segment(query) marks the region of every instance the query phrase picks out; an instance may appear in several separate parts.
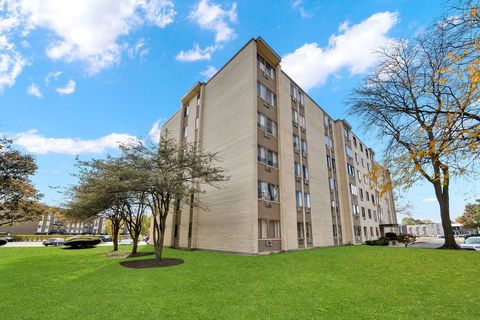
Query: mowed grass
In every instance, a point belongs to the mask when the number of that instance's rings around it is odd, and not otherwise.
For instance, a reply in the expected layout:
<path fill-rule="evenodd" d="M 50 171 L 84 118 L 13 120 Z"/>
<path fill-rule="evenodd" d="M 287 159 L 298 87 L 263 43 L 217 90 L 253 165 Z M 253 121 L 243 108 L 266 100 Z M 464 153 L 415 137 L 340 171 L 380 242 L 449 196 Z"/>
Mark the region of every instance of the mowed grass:
<path fill-rule="evenodd" d="M 0 248 L 0 319 L 261 319 L 480 319 L 480 252 L 351 246 L 310 250 L 265 256 L 241 256 L 232 254 L 166 249 L 165 256 L 185 259 L 185 264 L 166 268 L 142 269 L 127 269 L 118 264 L 125 259 L 105 258 L 108 247 L 80 250 L 65 250 L 61 248 Z M 152 251 L 151 247 L 143 246 L 140 251 Z"/>

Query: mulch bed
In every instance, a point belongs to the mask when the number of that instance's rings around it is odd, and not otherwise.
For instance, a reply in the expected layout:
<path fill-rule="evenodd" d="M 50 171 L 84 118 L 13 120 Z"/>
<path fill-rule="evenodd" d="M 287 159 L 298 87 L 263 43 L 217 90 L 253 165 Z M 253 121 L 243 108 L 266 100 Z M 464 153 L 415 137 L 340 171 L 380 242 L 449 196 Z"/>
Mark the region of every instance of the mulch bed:
<path fill-rule="evenodd" d="M 125 261 L 119 262 L 121 266 L 129 268 L 147 268 L 164 267 L 168 267 L 182 264 L 185 262 L 181 259 L 169 258 L 162 258 L 162 259 L 159 263 L 156 259 L 134 260 Z"/>

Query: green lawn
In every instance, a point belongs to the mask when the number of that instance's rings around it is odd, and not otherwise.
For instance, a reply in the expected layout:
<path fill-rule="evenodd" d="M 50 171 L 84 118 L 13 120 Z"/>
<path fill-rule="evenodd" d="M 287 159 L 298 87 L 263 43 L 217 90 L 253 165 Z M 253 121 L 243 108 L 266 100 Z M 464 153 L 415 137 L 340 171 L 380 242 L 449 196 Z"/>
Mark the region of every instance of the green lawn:
<path fill-rule="evenodd" d="M 64 250 L 60 248 L 0 248 L 0 319 L 20 319 L 256 319 L 480 319 L 480 252 L 475 252 L 354 246 L 303 251 L 265 256 L 245 256 L 197 251 L 166 250 L 166 256 L 185 259 L 185 264 L 173 267 L 149 269 L 126 269 L 117 263 L 123 259 L 105 258 L 106 247 L 82 250 Z M 151 247 L 143 246 L 141 251 L 152 251 Z"/>

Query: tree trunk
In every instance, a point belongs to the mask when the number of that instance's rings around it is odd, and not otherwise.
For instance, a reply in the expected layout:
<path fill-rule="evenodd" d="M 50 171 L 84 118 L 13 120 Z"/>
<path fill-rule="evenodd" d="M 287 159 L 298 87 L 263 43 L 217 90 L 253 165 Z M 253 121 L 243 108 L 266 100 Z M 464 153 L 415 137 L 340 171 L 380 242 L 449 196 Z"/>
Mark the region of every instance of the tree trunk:
<path fill-rule="evenodd" d="M 112 235 L 113 247 L 113 251 L 118 251 L 118 240 L 120 225 L 112 222 Z"/>
<path fill-rule="evenodd" d="M 443 193 L 442 191 L 442 187 L 440 183 L 435 183 L 435 192 L 440 208 L 440 212 L 445 239 L 445 244 L 439 249 L 460 249 L 455 240 L 453 229 L 451 223 L 450 213 L 449 206 L 449 201 L 448 186 L 443 188 Z"/>
<path fill-rule="evenodd" d="M 133 239 L 133 244 L 131 254 L 135 254 L 137 253 L 138 241 L 138 237 L 134 238 Z"/>
<path fill-rule="evenodd" d="M 154 233 L 157 232 L 156 238 L 155 236 L 154 238 L 155 251 L 156 260 L 160 262 L 162 258 L 163 248 L 165 229 L 165 223 L 166 217 L 160 217 L 160 222 L 155 225 L 154 226 Z"/>

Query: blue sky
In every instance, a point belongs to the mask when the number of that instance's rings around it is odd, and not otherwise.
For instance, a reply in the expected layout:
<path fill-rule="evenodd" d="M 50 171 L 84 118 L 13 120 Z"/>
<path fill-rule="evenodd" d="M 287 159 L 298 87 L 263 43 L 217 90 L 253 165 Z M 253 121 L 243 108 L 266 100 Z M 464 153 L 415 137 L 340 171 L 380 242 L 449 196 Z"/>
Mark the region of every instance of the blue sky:
<path fill-rule="evenodd" d="M 252 37 L 262 36 L 284 59 L 284 68 L 295 79 L 302 83 L 312 97 L 334 118 L 347 118 L 364 140 L 372 142 L 358 127 L 358 122 L 345 114 L 345 100 L 350 91 L 376 61 L 371 52 L 378 45 L 400 37 L 407 37 L 419 32 L 442 12 L 441 1 L 374 0 L 330 1 L 234 1 L 116 0 L 84 0 L 80 1 L 52 0 L 0 0 L 0 133 L 14 139 L 17 148 L 35 154 L 39 167 L 34 182 L 50 204 L 60 204 L 63 198 L 52 186 L 66 186 L 73 182 L 75 156 L 85 159 L 115 152 L 117 143 L 133 136 L 148 139 L 158 131 L 158 126 L 178 109 L 181 96 L 198 80 L 205 80 L 218 69 Z M 406 199 L 416 205 L 413 212 L 416 217 L 439 221 L 438 209 L 430 185 L 420 184 L 406 194 Z M 479 182 L 462 180 L 454 183 L 451 202 L 452 216 L 460 215 L 466 201 L 479 197 Z M 381 142 L 375 142 L 374 147 L 381 148 Z"/>

